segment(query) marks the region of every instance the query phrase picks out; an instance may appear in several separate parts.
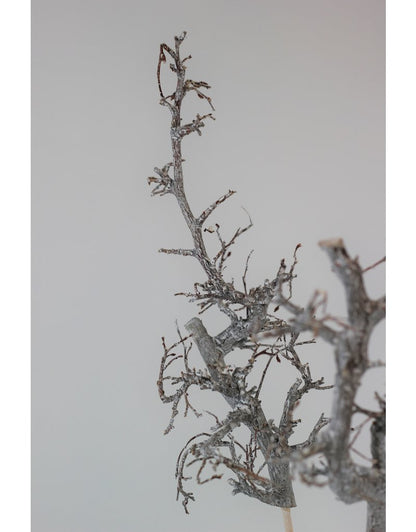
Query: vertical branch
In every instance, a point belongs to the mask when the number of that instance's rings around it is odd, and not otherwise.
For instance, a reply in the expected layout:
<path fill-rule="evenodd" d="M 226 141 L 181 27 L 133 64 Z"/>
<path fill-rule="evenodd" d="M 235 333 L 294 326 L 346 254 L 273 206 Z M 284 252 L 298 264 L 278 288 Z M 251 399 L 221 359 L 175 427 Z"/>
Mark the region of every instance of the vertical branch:
<path fill-rule="evenodd" d="M 334 346 L 336 369 L 332 414 L 327 431 L 322 434 L 321 441 L 317 448 L 324 453 L 328 463 L 328 477 L 330 487 L 342 501 L 349 503 L 364 500 L 368 502 L 368 532 L 380 532 L 384 530 L 385 486 L 385 405 L 381 402 L 381 412 L 376 415 L 371 430 L 372 465 L 368 467 L 359 466 L 355 464 L 351 456 L 350 434 L 353 414 L 357 411 L 356 396 L 361 384 L 364 373 L 369 369 L 368 346 L 370 337 L 375 325 L 385 316 L 385 297 L 372 301 L 367 294 L 363 278 L 363 271 L 357 260 L 350 257 L 341 238 L 321 241 L 320 246 L 326 251 L 331 261 L 333 270 L 343 284 L 347 301 L 348 323 L 343 323 L 327 315 L 320 319 L 316 317 L 319 304 L 315 296 L 304 310 L 283 297 L 280 289 L 277 301 L 294 314 L 294 327 L 298 330 L 309 330 L 325 339 Z M 341 325 L 341 330 L 333 330 L 323 323 L 330 319 Z"/>

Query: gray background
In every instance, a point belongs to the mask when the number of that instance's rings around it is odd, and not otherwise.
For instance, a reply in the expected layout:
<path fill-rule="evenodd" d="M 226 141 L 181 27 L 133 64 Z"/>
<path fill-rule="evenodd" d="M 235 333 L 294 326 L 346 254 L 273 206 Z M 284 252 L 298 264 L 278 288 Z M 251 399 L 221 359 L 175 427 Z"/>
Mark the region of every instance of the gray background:
<path fill-rule="evenodd" d="M 350 252 L 366 267 L 384 255 L 384 74 L 384 2 L 377 0 L 227 1 L 35 0 L 32 6 L 33 28 L 33 219 L 32 500 L 33 532 L 234 531 L 282 529 L 279 511 L 243 496 L 232 497 L 226 481 L 193 487 L 197 498 L 188 517 L 175 499 L 174 467 L 178 451 L 191 435 L 212 425 L 212 419 L 177 418 L 175 432 L 162 436 L 171 411 L 160 403 L 156 387 L 163 334 L 169 343 L 176 341 L 175 318 L 181 326 L 196 313 L 194 307 L 172 293 L 190 288 L 204 277 L 192 259 L 157 254 L 158 247 L 187 247 L 190 238 L 172 198 L 150 198 L 145 177 L 170 160 L 167 110 L 159 106 L 155 75 L 159 44 L 185 29 L 189 32 L 182 51 L 194 55 L 187 72 L 192 79 L 209 81 L 218 120 L 208 123 L 201 138 L 195 135 L 184 140 L 186 184 L 191 205 L 196 213 L 232 187 L 239 193 L 211 219 L 220 223 L 225 235 L 248 220 L 242 207 L 247 208 L 256 226 L 240 240 L 226 274 L 241 279 L 247 253 L 255 247 L 248 278 L 251 286 L 274 274 L 282 257 L 290 257 L 297 242 L 303 243 L 294 298 L 303 305 L 317 287 L 329 291 L 329 310 L 338 316 L 344 313 L 343 293 L 317 243 L 320 239 L 342 235 Z M 364 530 L 365 506 L 340 504 L 328 489 L 308 488 L 295 482 L 298 506 L 292 513 L 296 532 Z M 296 376 L 282 364 L 273 369 L 265 384 L 264 401 L 268 416 L 278 418 L 284 394 Z M 322 410 L 330 413 L 330 392 L 311 395 L 298 412 L 303 421 L 292 442 L 303 440 Z M 322 345 L 299 352 L 312 366 L 313 375 L 332 380 L 333 364 L 330 349 Z M 365 381 L 361 404 L 374 409 L 373 393 L 384 388 L 384 371 L 374 369 Z M 226 411 L 220 397 L 195 392 L 194 406 L 222 414 Z M 370 295 L 379 296 L 385 288 L 383 266 L 366 274 Z M 370 346 L 373 358 L 383 357 L 384 329 L 380 325 Z M 205 103 L 190 96 L 184 118 L 209 111 Z M 214 312 L 205 316 L 206 327 L 215 335 L 227 322 Z M 368 454 L 366 433 L 356 447 Z M 215 249 L 215 238 L 208 235 L 210 249 Z"/>

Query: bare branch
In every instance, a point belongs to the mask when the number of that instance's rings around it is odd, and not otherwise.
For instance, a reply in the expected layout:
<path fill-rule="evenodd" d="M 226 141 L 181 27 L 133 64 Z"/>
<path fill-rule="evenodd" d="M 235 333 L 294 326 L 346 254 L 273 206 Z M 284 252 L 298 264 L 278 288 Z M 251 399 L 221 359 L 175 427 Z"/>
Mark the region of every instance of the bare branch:
<path fill-rule="evenodd" d="M 365 273 L 370 270 L 376 267 L 386 261 L 386 256 L 384 256 L 384 257 L 373 264 L 369 266 L 362 270 L 362 273 Z"/>
<path fill-rule="evenodd" d="M 159 252 L 167 254 L 173 254 L 185 256 L 195 256 L 195 250 L 191 249 L 168 249 L 163 248 L 159 249 Z"/>
<path fill-rule="evenodd" d="M 209 104 L 213 111 L 215 111 L 215 109 L 212 103 L 211 98 L 206 95 L 201 91 L 200 90 L 201 87 L 206 89 L 210 89 L 211 88 L 206 82 L 202 81 L 196 82 L 191 80 L 187 80 L 185 83 L 185 90 L 188 91 L 195 91 L 197 95 L 200 99 L 205 99 Z"/>
<path fill-rule="evenodd" d="M 244 293 L 247 294 L 246 276 L 248 271 L 248 267 L 249 261 L 254 250 L 251 250 L 247 257 L 245 267 L 244 273 L 242 279 L 244 289 Z"/>
<path fill-rule="evenodd" d="M 196 222 L 198 226 L 202 226 L 203 224 L 213 211 L 221 204 L 225 201 L 231 196 L 237 192 L 230 189 L 227 193 L 220 197 L 217 201 L 212 204 L 206 209 L 203 211 L 196 221 Z"/>
<path fill-rule="evenodd" d="M 292 451 L 295 452 L 305 449 L 312 449 L 314 444 L 317 442 L 317 438 L 318 434 L 321 430 L 324 427 L 329 424 L 329 419 L 325 417 L 323 413 L 322 413 L 313 428 L 308 438 L 302 443 L 291 446 Z"/>
<path fill-rule="evenodd" d="M 180 292 L 198 305 L 201 313 L 215 306 L 229 318 L 231 324 L 214 336 L 209 335 L 200 318 L 193 318 L 185 326 L 196 344 L 207 369 L 199 370 L 190 367 L 188 356 L 192 345 L 177 329 L 180 341 L 168 348 L 162 338 L 163 352 L 157 384 L 161 400 L 172 405 L 171 417 L 165 433 L 171 430 L 183 399 L 184 415 L 191 411 L 198 417 L 202 414 L 191 404 L 189 392 L 192 386 L 218 392 L 232 408 L 223 422 L 213 413 L 216 424 L 209 432 L 200 433 L 189 440 L 179 455 L 177 465 L 178 496 L 182 497 L 185 511 L 194 494 L 184 489 L 185 467 L 194 465 L 198 467 L 195 477 L 198 485 L 223 477 L 216 469 L 223 465 L 234 474 L 233 493 L 242 493 L 268 504 L 285 508 L 296 506 L 289 466 L 293 462 L 304 481 L 313 485 L 322 485 L 322 476 L 340 499 L 348 503 L 366 499 L 370 509 L 369 522 L 382 522 L 385 488 L 385 401 L 379 397 L 380 412 L 369 412 L 357 406 L 356 397 L 364 372 L 376 365 L 368 360 L 368 344 L 372 330 L 385 316 L 385 296 L 373 301 L 366 293 L 363 274 L 384 262 L 385 258 L 364 269 L 347 252 L 341 239 L 324 240 L 319 244 L 328 254 L 335 272 L 344 286 L 348 312 L 346 318 L 329 315 L 326 309 L 327 294 L 316 290 L 305 308 L 293 302 L 293 287 L 300 243 L 295 247 L 289 268 L 283 259 L 275 277 L 249 289 L 246 280 L 251 251 L 247 258 L 242 278 L 243 292 L 235 287 L 233 279 L 227 281 L 224 277 L 226 262 L 237 239 L 252 226 L 251 217 L 247 226 L 238 228 L 228 241 L 221 235 L 219 224 L 203 229 L 203 225 L 215 209 L 236 192 L 230 190 L 209 206 L 197 217 L 193 214 L 184 190 L 183 177 L 182 139 L 195 131 L 199 136 L 207 118 L 214 119 L 212 114 L 197 115 L 192 122 L 183 125 L 181 113 L 183 98 L 192 91 L 214 110 L 211 98 L 204 93 L 210 88 L 207 82 L 187 79 L 185 63 L 190 57 L 181 58 L 180 47 L 187 33 L 183 32 L 175 41 L 174 48 L 161 43 L 157 67 L 157 83 L 162 104 L 171 112 L 170 136 L 173 160 L 161 168 L 155 168 L 156 177 L 148 177 L 148 183 L 154 186 L 151 195 L 173 194 L 191 235 L 193 246 L 189 249 L 160 249 L 162 253 L 194 257 L 199 263 L 206 277 L 203 282 L 194 283 L 194 292 Z M 309 364 L 302 362 L 296 350 L 298 346 L 313 343 L 319 336 L 334 347 L 336 367 L 332 416 L 330 420 L 321 414 L 305 442 L 289 446 L 289 439 L 300 420 L 294 418 L 295 408 L 310 390 L 327 390 L 333 386 L 324 385 L 323 378 L 313 380 Z M 287 392 L 278 426 L 265 416 L 260 399 L 261 390 L 273 359 L 290 363 L 300 375 Z M 354 444 L 362 428 L 371 419 L 371 460 L 366 468 L 353 462 Z M 172 62 L 168 65 L 176 78 L 176 90 L 168 96 L 164 93 L 161 81 L 161 68 L 168 56 Z M 268 358 L 258 386 L 249 387 L 247 379 L 260 355 Z M 207 233 L 216 233 L 220 248 L 213 258 L 208 254 L 204 239 Z M 234 439 L 233 430 L 241 424 L 250 430 L 250 441 L 245 445 Z M 225 356 L 237 348 L 242 351 L 244 361 L 238 366 L 227 365 Z M 351 440 L 351 419 L 358 412 L 368 415 Z M 293 316 L 287 321 L 269 313 L 269 305 L 276 304 L 275 314 L 281 306 Z M 322 454 L 326 463 L 308 465 L 306 459 L 315 459 L 317 454 Z M 166 374 L 181 363 L 183 368 L 176 376 Z M 312 333 L 313 339 L 298 339 L 304 330 Z M 263 469 L 267 470 L 268 478 L 259 475 Z M 272 344 L 266 341 L 272 336 L 276 339 Z M 173 390 L 168 394 L 165 389 L 166 384 Z M 373 527 L 367 530 L 373 532 L 382 530 Z M 208 466 L 214 470 L 206 476 Z M 175 352 L 179 346 L 183 353 Z"/>
<path fill-rule="evenodd" d="M 204 119 L 209 118 L 215 120 L 214 116 L 211 113 L 201 116 L 197 114 L 195 119 L 192 122 L 176 128 L 172 128 L 171 135 L 173 139 L 180 139 L 188 135 L 193 132 L 195 132 L 199 135 L 202 135 L 201 128 L 205 126 Z"/>

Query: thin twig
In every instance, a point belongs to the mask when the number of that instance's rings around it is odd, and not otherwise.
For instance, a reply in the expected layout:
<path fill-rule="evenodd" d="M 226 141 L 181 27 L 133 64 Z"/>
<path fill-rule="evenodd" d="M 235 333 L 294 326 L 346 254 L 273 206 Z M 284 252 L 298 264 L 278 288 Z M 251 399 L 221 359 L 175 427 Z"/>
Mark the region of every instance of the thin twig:
<path fill-rule="evenodd" d="M 383 258 L 373 264 L 362 270 L 362 273 L 365 273 L 370 270 L 381 264 L 386 261 L 386 256 L 383 257 Z"/>

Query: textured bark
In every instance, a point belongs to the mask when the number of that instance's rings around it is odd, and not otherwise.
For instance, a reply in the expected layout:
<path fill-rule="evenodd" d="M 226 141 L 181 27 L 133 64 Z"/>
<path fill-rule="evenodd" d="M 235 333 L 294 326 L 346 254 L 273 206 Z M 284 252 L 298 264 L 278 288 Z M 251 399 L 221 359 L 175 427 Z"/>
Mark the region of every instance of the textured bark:
<path fill-rule="evenodd" d="M 262 452 L 266 461 L 270 478 L 270 489 L 268 503 L 283 508 L 290 508 L 296 505 L 289 468 L 289 459 L 279 447 L 276 437 L 269 425 L 262 409 L 259 401 L 248 395 L 238 385 L 235 381 L 229 379 L 223 374 L 224 366 L 223 356 L 212 338 L 207 332 L 200 318 L 194 318 L 184 326 L 195 341 L 219 392 L 233 409 L 237 409 L 241 407 L 246 414 L 243 419 L 243 423 L 249 428 L 253 435 L 256 434 Z"/>
<path fill-rule="evenodd" d="M 320 304 L 315 295 L 306 308 L 302 308 L 291 302 L 287 302 L 279 288 L 277 302 L 287 307 L 294 315 L 294 326 L 299 330 L 310 330 L 334 346 L 336 369 L 332 414 L 327 430 L 322 434 L 318 444 L 319 452 L 323 452 L 327 460 L 328 467 L 327 474 L 329 485 L 339 499 L 348 504 L 360 501 L 366 501 L 368 506 L 367 532 L 374 531 L 380 532 L 385 530 L 385 402 L 379 399 L 381 412 L 365 412 L 374 418 L 371 430 L 371 452 L 373 460 L 370 468 L 356 465 L 351 456 L 350 438 L 353 414 L 363 411 L 356 403 L 356 397 L 364 374 L 371 366 L 368 356 L 368 345 L 371 334 L 375 326 L 385 315 L 385 297 L 372 301 L 366 293 L 362 270 L 357 259 L 351 259 L 341 239 L 332 239 L 319 243 L 328 254 L 334 270 L 344 286 L 347 301 L 348 315 L 347 322 L 342 324 L 341 332 L 330 328 L 326 323 L 331 317 L 326 315 L 321 319 L 316 318 Z"/>
<path fill-rule="evenodd" d="M 386 495 L 385 476 L 385 469 L 386 465 L 385 456 L 385 440 L 386 426 L 385 411 L 383 408 L 381 415 L 375 418 L 371 428 L 371 452 L 374 463 L 374 469 L 379 471 L 379 477 L 377 485 L 377 497 L 374 502 L 370 501 L 367 504 L 367 532 L 384 532 L 386 525 L 386 516 L 385 499 Z"/>
<path fill-rule="evenodd" d="M 373 503 L 369 502 L 367 505 L 367 532 L 383 532 L 386 530 L 385 507 L 385 503 Z"/>

